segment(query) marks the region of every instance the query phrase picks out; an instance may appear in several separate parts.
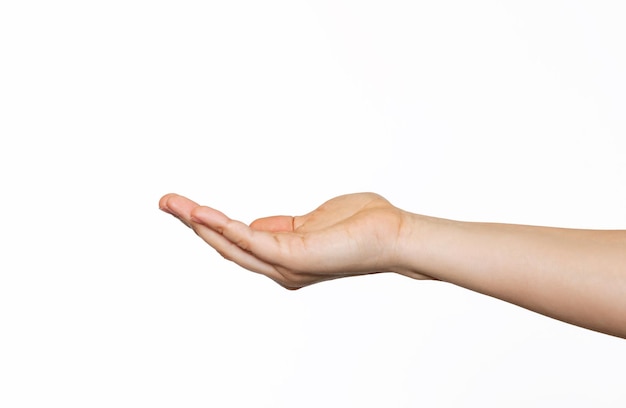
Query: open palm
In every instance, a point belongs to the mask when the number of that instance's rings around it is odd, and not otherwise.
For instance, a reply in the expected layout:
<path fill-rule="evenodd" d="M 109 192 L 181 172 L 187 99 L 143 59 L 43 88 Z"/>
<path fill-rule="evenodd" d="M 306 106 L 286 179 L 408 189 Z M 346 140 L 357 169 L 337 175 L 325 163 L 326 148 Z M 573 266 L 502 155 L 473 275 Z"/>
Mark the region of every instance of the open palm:
<path fill-rule="evenodd" d="M 164 196 L 160 202 L 161 209 L 174 215 L 190 227 L 205 241 L 214 248 L 225 258 L 234 262 L 247 269 L 266 275 L 287 288 L 294 289 L 322 281 L 347 276 L 388 271 L 393 269 L 397 242 L 403 222 L 403 212 L 378 195 L 370 192 L 340 196 L 328 201 L 313 211 L 303 216 L 275 216 L 258 219 L 249 226 L 241 222 L 229 219 L 226 215 L 214 209 L 200 205 L 182 196 L 171 194 Z"/>

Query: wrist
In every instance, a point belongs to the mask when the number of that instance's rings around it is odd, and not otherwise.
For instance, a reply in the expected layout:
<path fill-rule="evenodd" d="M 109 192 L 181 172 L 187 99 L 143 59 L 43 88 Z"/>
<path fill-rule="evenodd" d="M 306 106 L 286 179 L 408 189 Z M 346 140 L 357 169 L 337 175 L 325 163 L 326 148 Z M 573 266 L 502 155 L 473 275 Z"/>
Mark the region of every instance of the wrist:
<path fill-rule="evenodd" d="M 399 274 L 416 279 L 434 279 L 425 272 L 424 268 L 419 261 L 423 258 L 422 254 L 427 251 L 424 237 L 428 235 L 428 230 L 432 228 L 432 221 L 427 216 L 411 213 L 407 211 L 402 211 L 402 222 L 395 245 L 395 263 L 393 267 L 393 271 Z"/>
<path fill-rule="evenodd" d="M 456 231 L 462 222 L 411 213 L 403 210 L 403 222 L 399 232 L 396 248 L 396 263 L 392 271 L 416 279 L 424 279 L 443 280 L 441 268 L 437 266 L 441 264 L 437 259 L 442 256 L 441 251 L 452 247 Z"/>

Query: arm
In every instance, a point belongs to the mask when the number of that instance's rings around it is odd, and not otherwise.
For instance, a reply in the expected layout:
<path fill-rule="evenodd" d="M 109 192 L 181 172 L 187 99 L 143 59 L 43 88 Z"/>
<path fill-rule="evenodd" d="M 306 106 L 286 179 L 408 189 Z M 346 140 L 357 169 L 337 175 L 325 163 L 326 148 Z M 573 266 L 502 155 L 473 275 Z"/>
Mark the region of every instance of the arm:
<path fill-rule="evenodd" d="M 417 279 L 435 279 L 445 281 L 498 298 L 564 321 L 595 330 L 626 338 L 626 231 L 591 231 L 515 225 L 460 222 L 418 215 L 398 209 L 377 194 L 365 193 L 338 197 L 327 202 L 311 213 L 301 216 L 278 216 L 258 219 L 249 226 L 229 218 L 217 210 L 199 205 L 181 196 L 167 195 L 161 199 L 160 208 L 176 216 L 223 256 L 245 268 L 265 275 L 287 288 L 294 289 L 318 282 L 348 276 L 381 272 L 395 272 Z"/>
<path fill-rule="evenodd" d="M 402 268 L 408 276 L 417 272 L 504 300 L 557 319 L 598 331 L 626 338 L 626 231 L 595 231 L 499 224 L 459 222 L 432 218 L 411 214 L 402 251 Z"/>

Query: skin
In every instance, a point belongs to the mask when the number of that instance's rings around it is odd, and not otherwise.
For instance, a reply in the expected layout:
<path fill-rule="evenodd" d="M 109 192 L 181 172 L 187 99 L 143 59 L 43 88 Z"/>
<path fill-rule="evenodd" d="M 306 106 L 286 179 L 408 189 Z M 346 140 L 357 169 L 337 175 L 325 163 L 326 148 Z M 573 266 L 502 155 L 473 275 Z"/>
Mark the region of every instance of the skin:
<path fill-rule="evenodd" d="M 178 218 L 225 258 L 247 269 L 267 276 L 286 288 L 295 289 L 323 281 L 344 277 L 383 272 L 395 272 L 412 278 L 441 280 L 510 302 L 542 314 L 583 327 L 620 337 L 626 338 L 626 231 L 584 230 L 488 223 L 471 223 L 424 216 L 399 209 L 377 194 L 359 193 L 333 198 L 308 214 L 300 216 L 276 216 L 261 218 L 248 225 L 230 218 L 215 209 L 200 205 L 180 195 L 168 194 L 161 198 L 158 207 Z"/>

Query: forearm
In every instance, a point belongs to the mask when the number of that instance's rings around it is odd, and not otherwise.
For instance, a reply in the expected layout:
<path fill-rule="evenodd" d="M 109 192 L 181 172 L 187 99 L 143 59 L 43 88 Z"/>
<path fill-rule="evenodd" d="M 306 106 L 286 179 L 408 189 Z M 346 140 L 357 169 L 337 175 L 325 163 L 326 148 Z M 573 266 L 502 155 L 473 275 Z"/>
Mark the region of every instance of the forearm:
<path fill-rule="evenodd" d="M 460 222 L 408 214 L 408 227 L 399 245 L 400 273 L 425 275 L 495 297 L 570 323 L 626 338 L 626 231 L 601 231 L 552 228 L 515 225 Z"/>

